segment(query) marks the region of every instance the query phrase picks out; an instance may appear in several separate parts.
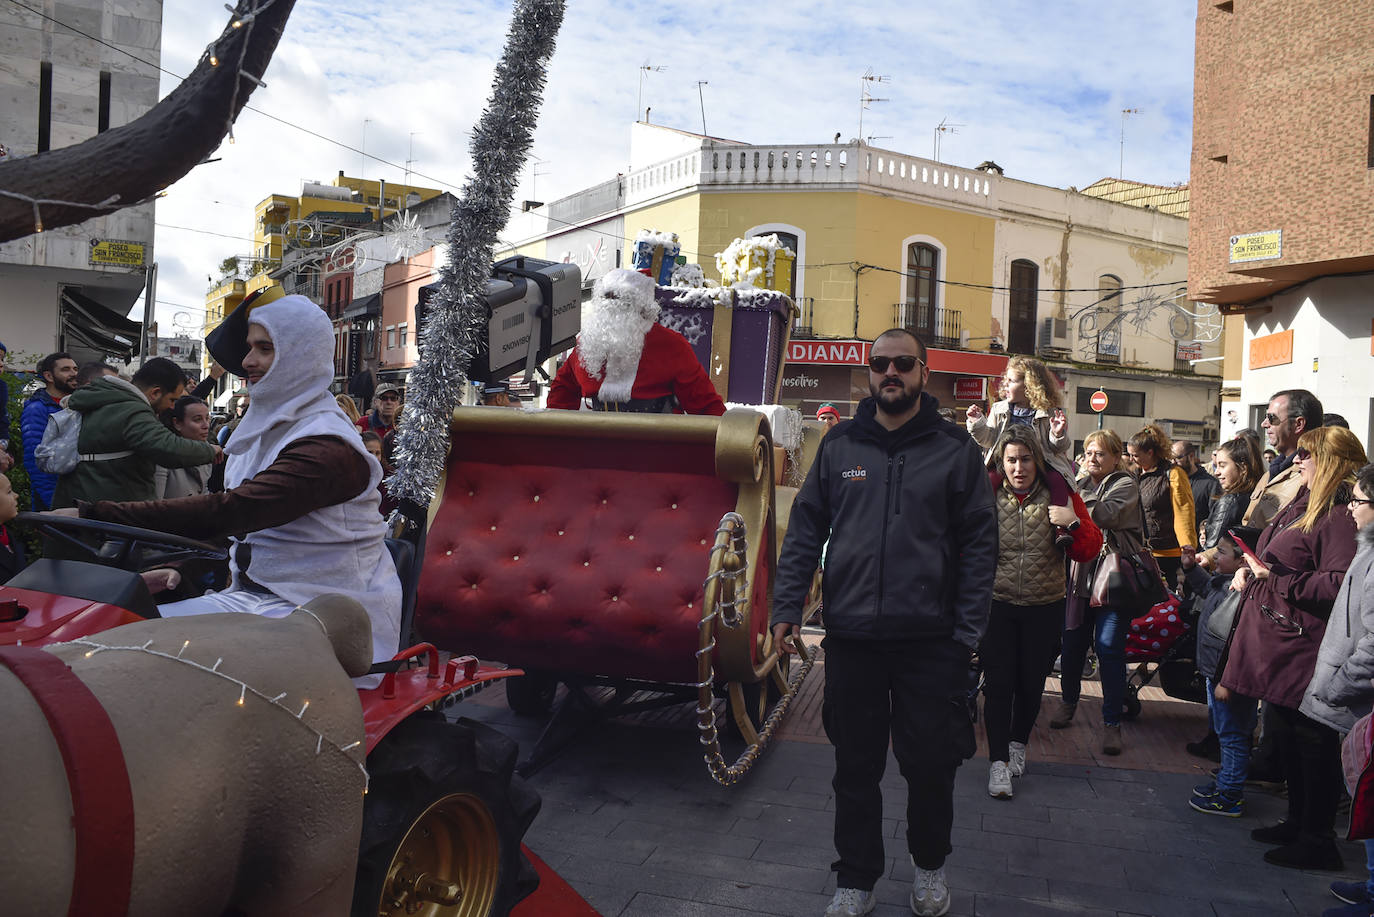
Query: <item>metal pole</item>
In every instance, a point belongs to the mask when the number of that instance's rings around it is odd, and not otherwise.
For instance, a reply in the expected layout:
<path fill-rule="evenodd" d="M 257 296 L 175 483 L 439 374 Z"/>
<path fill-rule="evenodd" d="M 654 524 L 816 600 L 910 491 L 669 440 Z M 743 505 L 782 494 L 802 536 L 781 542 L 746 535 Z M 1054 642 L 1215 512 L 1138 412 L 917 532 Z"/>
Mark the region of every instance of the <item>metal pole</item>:
<path fill-rule="evenodd" d="M 155 313 L 155 304 L 157 277 L 157 263 L 155 262 L 145 269 L 145 301 L 142 327 L 140 337 L 140 368 L 144 365 L 149 357 L 148 350 L 151 342 L 149 332 Z"/>
<path fill-rule="evenodd" d="M 702 90 L 703 85 L 708 85 L 708 81 L 702 80 L 698 80 L 696 83 L 698 89 L 702 120 L 702 132 L 703 136 L 707 136 L 706 121 L 704 109 L 704 96 Z"/>

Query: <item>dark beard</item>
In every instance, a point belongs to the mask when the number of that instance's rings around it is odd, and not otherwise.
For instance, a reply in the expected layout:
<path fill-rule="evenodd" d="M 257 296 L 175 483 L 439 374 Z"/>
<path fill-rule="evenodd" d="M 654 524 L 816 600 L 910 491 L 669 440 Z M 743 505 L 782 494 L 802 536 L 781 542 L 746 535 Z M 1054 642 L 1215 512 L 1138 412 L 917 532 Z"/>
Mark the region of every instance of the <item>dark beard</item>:
<path fill-rule="evenodd" d="M 882 389 L 876 389 L 870 384 L 870 391 L 874 398 L 877 409 L 888 415 L 900 415 L 911 409 L 916 403 L 920 396 L 920 390 L 911 390 L 904 387 L 900 390 L 900 394 L 894 396 L 890 395 L 885 398 Z"/>

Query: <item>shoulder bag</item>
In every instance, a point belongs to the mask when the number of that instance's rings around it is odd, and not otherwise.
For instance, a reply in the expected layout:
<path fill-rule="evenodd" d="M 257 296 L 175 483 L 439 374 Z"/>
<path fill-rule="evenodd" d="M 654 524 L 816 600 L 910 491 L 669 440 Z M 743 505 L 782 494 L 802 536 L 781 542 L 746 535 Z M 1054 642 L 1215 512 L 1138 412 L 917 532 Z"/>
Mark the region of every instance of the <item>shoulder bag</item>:
<path fill-rule="evenodd" d="M 1092 580 L 1089 605 L 1093 607 L 1113 607 L 1128 613 L 1133 617 L 1166 600 L 1168 593 L 1156 561 L 1147 548 L 1130 555 L 1121 551 L 1113 530 L 1103 528 L 1104 552 L 1098 561 Z M 1109 477 L 1103 484 L 1104 488 L 1113 479 Z"/>

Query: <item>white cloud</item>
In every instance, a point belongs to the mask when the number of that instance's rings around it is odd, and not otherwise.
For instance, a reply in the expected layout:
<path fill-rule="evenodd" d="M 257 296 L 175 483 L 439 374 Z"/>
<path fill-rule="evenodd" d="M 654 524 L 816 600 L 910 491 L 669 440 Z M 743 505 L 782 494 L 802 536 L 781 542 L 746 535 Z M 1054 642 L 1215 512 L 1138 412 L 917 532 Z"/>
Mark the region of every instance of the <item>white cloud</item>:
<path fill-rule="evenodd" d="M 1117 171 L 1122 108 L 1139 108 L 1126 125 L 1125 172 L 1134 179 L 1165 184 L 1187 180 L 1190 146 L 1194 2 L 1182 0 L 1127 5 L 1088 0 L 971 0 L 955 6 L 879 0 L 847 5 L 800 0 L 784 5 L 698 1 L 680 5 L 570 2 L 550 72 L 534 152 L 543 161 L 535 190 L 546 201 L 612 177 L 628 162 L 628 136 L 645 61 L 667 68 L 643 78 L 643 101 L 654 122 L 699 132 L 702 118 L 695 81 L 702 80 L 709 133 L 757 143 L 816 143 L 858 135 L 860 76 L 869 66 L 892 81 L 872 87 L 873 95 L 889 99 L 864 112 L 863 132 L 880 146 L 920 156 L 931 156 L 934 127 L 945 118 L 961 127 L 942 136 L 941 159 L 968 166 L 992 158 L 1017 179 L 1079 188 Z M 460 186 L 468 172 L 467 135 L 485 105 L 509 20 L 510 3 L 399 0 L 352 5 L 300 0 L 251 107 L 356 148 L 366 151 L 395 165 L 384 165 L 251 111 L 243 112 L 217 162 L 199 167 L 172 188 L 158 207 L 159 300 L 193 308 L 158 307 L 165 322 L 178 310 L 200 315 L 206 284 L 222 258 L 251 250 L 252 206 L 272 192 L 298 194 L 302 178 L 328 181 L 340 170 L 399 182 L 411 157 L 416 183 Z M 164 7 L 163 67 L 184 75 L 224 22 L 220 3 L 197 0 Z M 531 196 L 528 167 L 517 199 Z M 220 238 L 170 226 L 224 233 L 238 238 Z"/>

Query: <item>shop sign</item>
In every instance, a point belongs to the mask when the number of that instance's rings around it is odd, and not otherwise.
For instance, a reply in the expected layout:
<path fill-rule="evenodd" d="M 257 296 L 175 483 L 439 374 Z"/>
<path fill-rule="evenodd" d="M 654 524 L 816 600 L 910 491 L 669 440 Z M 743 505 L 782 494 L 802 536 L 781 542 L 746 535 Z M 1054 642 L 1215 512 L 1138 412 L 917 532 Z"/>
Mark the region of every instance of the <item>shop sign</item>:
<path fill-rule="evenodd" d="M 985 390 L 986 380 L 982 377 L 957 377 L 954 381 L 954 396 L 956 401 L 981 401 L 985 396 Z"/>
<path fill-rule="evenodd" d="M 1290 329 L 1282 332 L 1254 338 L 1250 343 L 1249 369 L 1257 369 L 1293 363 L 1294 330 Z"/>
<path fill-rule="evenodd" d="M 787 359 L 787 363 L 798 364 L 866 365 L 871 344 L 865 341 L 857 340 L 824 341 L 819 340 L 794 340 L 789 343 Z"/>
<path fill-rule="evenodd" d="M 1181 360 L 1199 360 L 1202 356 L 1202 345 L 1198 343 L 1187 344 L 1179 343 L 1176 346 L 1176 359 Z"/>
<path fill-rule="evenodd" d="M 104 265 L 124 267 L 144 267 L 146 245 L 138 242 L 90 239 L 89 263 L 95 265 Z"/>
<path fill-rule="evenodd" d="M 1230 236 L 1230 264 L 1282 258 L 1282 230 L 1269 231 Z"/>

